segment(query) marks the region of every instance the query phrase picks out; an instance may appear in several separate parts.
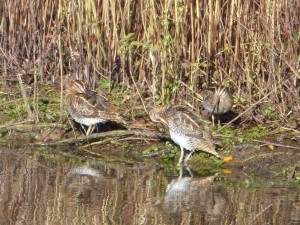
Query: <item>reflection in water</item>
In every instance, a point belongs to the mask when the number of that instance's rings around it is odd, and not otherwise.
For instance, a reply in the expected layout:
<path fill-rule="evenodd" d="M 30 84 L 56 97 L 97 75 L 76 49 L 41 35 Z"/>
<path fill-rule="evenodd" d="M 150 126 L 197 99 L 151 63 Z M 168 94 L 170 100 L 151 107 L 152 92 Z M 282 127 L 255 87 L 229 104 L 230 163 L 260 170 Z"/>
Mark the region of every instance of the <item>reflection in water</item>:
<path fill-rule="evenodd" d="M 226 206 L 226 202 L 225 196 L 221 192 L 214 190 L 212 185 L 216 174 L 212 176 L 199 178 L 194 178 L 191 172 L 188 167 L 189 176 L 183 177 L 183 169 L 181 166 L 180 170 L 180 174 L 178 178 L 172 180 L 168 185 L 166 193 L 164 200 L 164 206 L 167 213 L 174 213 L 173 217 L 180 217 L 180 212 L 189 216 L 184 219 L 184 224 L 193 224 L 197 221 L 201 221 L 203 225 L 204 224 L 210 224 L 215 221 L 221 221 L 224 210 Z M 176 218 L 179 220 L 181 218 Z"/>
<path fill-rule="evenodd" d="M 99 171 L 96 170 L 86 165 L 82 166 L 76 167 L 70 170 L 66 177 L 65 188 L 65 194 L 64 192 L 65 201 L 67 204 L 72 202 L 73 203 L 77 204 L 78 203 L 92 203 L 96 194 L 99 190 L 98 189 L 100 181 L 100 177 Z"/>
<path fill-rule="evenodd" d="M 42 156 L 30 156 L 10 150 L 1 150 L 0 155 L 0 224 L 120 224 L 238 224 L 300 224 L 299 205 L 299 191 L 295 188 L 270 186 L 266 187 L 266 183 L 253 187 L 242 185 L 244 177 L 236 177 L 232 183 L 228 177 L 222 177 L 215 175 L 208 177 L 194 177 L 190 174 L 177 176 L 169 175 L 167 171 L 152 167 L 152 163 L 138 167 L 125 165 L 121 163 L 107 164 L 100 162 L 89 166 L 85 165 L 74 165 L 63 160 L 46 159 Z"/>

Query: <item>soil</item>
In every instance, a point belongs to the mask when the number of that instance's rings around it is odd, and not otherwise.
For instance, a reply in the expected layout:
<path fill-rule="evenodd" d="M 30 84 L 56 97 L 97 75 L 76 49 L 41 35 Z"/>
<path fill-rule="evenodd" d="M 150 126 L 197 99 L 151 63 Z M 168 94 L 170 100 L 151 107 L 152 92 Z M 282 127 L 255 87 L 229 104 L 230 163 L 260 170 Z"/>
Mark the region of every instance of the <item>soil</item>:
<path fill-rule="evenodd" d="M 83 156 L 96 159 L 101 158 L 107 161 L 117 161 L 132 164 L 143 162 L 159 163 L 163 167 L 172 167 L 176 166 L 180 151 L 178 147 L 169 139 L 167 135 L 160 133 L 159 138 L 154 136 L 151 137 L 141 136 L 135 131 L 129 131 L 125 129 L 111 130 L 107 127 L 101 132 L 92 134 L 89 137 L 83 136 L 80 130 L 73 131 L 68 124 L 20 124 L 12 126 L 4 126 L 0 127 L 1 139 L 1 145 L 16 148 L 27 146 L 38 148 L 43 148 L 47 147 L 52 153 L 51 148 L 61 149 L 63 151 L 70 148 L 75 149 L 71 154 Z M 299 143 L 300 135 L 296 133 L 289 133 L 266 138 L 248 143 L 233 143 L 229 145 L 220 146 L 219 153 L 224 157 L 231 157 L 234 159 L 225 163 L 215 158 L 204 153 L 195 153 L 189 162 L 190 169 L 197 173 L 209 173 L 224 169 L 231 171 L 246 171 L 253 174 L 274 177 L 281 176 L 285 179 L 291 179 L 299 169 L 300 161 L 300 145 Z M 152 126 L 151 131 L 156 130 Z"/>

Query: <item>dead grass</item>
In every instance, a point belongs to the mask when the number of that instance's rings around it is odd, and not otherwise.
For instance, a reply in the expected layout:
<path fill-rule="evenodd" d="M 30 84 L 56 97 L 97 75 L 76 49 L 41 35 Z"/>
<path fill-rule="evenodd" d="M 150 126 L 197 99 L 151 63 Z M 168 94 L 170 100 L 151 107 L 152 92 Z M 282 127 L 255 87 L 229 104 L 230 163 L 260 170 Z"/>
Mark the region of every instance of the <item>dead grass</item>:
<path fill-rule="evenodd" d="M 276 113 L 279 118 L 295 117 L 300 108 L 299 98 L 300 86 L 300 53 L 299 49 L 300 31 L 300 4 L 299 0 L 259 1 L 231 1 L 211 0 L 182 2 L 184 1 L 103 1 L 51 0 L 37 1 L 3 0 L 0 4 L 0 51 L 0 78 L 4 87 L 18 81 L 17 75 L 21 74 L 23 82 L 33 86 L 33 110 L 27 109 L 38 120 L 37 104 L 39 96 L 39 88 L 41 84 L 57 83 L 61 90 L 62 100 L 64 80 L 69 73 L 96 88 L 101 77 L 117 83 L 124 90 L 129 88 L 141 98 L 148 94 L 151 98 L 143 100 L 148 104 L 178 102 L 188 103 L 198 107 L 199 103 L 196 93 L 200 92 L 203 84 L 211 85 L 223 83 L 228 85 L 235 98 L 236 109 L 245 110 L 250 109 L 252 115 L 268 110 Z M 156 57 L 154 61 L 150 59 L 150 50 L 154 52 Z M 61 116 L 64 109 L 61 103 Z M 259 101 L 256 107 L 251 106 Z"/>

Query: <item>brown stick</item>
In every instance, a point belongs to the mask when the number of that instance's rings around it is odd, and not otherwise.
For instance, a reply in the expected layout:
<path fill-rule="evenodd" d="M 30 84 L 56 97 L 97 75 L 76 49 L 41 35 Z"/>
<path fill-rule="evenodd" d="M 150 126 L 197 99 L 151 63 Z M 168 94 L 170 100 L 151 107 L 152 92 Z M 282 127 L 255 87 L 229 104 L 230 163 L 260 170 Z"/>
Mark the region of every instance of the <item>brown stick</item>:
<path fill-rule="evenodd" d="M 135 136 L 133 135 L 148 137 L 157 138 L 160 136 L 159 135 L 153 132 L 145 130 L 112 130 L 114 131 L 110 131 L 101 133 L 97 133 L 86 136 L 80 136 L 76 138 L 72 138 L 60 141 L 45 143 L 36 143 L 32 145 L 47 146 L 67 145 L 68 145 L 81 142 L 82 143 L 88 142 L 99 139 L 100 138 L 117 137 L 128 136 Z"/>
<path fill-rule="evenodd" d="M 26 108 L 28 114 L 28 118 L 31 120 L 34 120 L 34 115 L 30 107 L 28 100 L 27 94 L 22 81 L 21 75 L 19 72 L 17 75 L 19 82 L 21 90 L 21 92 Z"/>
<path fill-rule="evenodd" d="M 12 124 L 8 124 L 0 126 L 0 133 L 6 132 L 12 130 L 22 132 L 31 132 L 35 129 L 40 129 L 53 127 L 54 128 L 67 128 L 67 125 L 62 124 L 48 123 L 30 124 L 26 124 L 24 123 L 32 122 L 31 120 L 28 120 Z"/>
<path fill-rule="evenodd" d="M 273 145 L 279 147 L 289 148 L 292 149 L 300 150 L 300 147 L 291 146 L 289 145 L 285 145 L 277 143 L 267 141 L 256 139 L 248 139 L 251 141 L 258 142 L 260 143 Z M 214 135 L 213 137 L 221 137 L 232 138 L 236 138 L 236 136 L 219 135 L 218 135 Z"/>

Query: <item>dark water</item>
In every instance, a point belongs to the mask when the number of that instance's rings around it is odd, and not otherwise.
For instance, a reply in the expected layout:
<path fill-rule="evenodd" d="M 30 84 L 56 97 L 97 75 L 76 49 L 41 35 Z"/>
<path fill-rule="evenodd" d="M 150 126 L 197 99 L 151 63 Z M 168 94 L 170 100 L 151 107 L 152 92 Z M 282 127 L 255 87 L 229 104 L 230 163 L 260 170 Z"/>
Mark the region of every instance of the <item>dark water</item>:
<path fill-rule="evenodd" d="M 98 160 L 75 159 L 66 155 L 49 154 L 49 150 L 41 151 L 37 154 L 25 152 L 21 150 L 9 150 L 1 149 L 0 154 L 0 224 L 127 224 L 131 225 L 138 224 L 242 224 L 300 224 L 300 200 L 299 190 L 296 185 L 285 183 L 280 183 L 274 180 L 267 180 L 263 177 L 252 177 L 241 171 L 234 172 L 230 174 L 214 174 L 210 176 L 202 177 L 192 176 L 186 169 L 182 170 L 182 177 L 179 172 L 174 172 L 160 168 L 157 164 L 152 162 L 128 165 L 120 162 L 107 164 Z"/>

